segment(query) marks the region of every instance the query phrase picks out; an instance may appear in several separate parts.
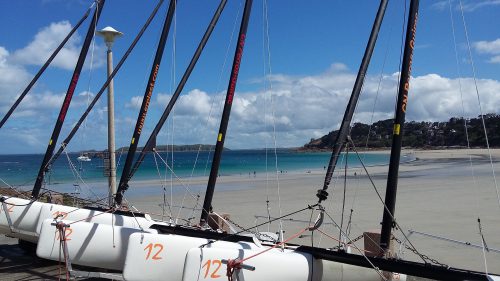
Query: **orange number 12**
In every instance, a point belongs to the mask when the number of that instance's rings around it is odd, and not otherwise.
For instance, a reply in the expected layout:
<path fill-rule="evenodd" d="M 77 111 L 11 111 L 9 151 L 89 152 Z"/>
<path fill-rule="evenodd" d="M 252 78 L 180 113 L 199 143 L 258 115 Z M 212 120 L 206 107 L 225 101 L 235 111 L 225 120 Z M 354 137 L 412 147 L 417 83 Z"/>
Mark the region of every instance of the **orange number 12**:
<path fill-rule="evenodd" d="M 222 264 L 220 260 L 209 260 L 211 259 L 207 260 L 203 266 L 203 268 L 206 268 L 204 278 L 207 278 L 208 275 L 210 270 L 211 264 L 213 265 L 217 264 L 218 266 L 213 271 L 210 275 L 210 278 L 218 278 L 222 276 L 218 274 L 217 273 L 220 268 Z"/>
<path fill-rule="evenodd" d="M 147 255 L 145 259 L 148 260 L 150 256 L 153 249 L 154 248 L 158 248 L 158 249 L 154 255 L 153 255 L 151 259 L 154 260 L 159 260 L 163 258 L 159 256 L 158 256 L 163 250 L 163 245 L 161 244 L 157 244 L 149 243 L 144 249 L 144 250 L 148 250 Z"/>

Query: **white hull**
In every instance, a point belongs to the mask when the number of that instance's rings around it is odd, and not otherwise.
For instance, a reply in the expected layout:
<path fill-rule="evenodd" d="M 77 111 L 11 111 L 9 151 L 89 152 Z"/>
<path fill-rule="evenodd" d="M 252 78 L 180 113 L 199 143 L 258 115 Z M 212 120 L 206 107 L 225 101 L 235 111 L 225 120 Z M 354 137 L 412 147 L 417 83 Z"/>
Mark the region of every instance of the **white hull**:
<path fill-rule="evenodd" d="M 155 222 L 147 215 L 144 217 L 139 216 L 135 217 L 113 214 L 95 210 L 85 209 L 47 203 L 38 202 L 36 201 L 30 204 L 29 200 L 14 197 L 6 198 L 6 202 L 13 205 L 7 205 L 8 217 L 2 206 L 0 213 L 0 233 L 16 238 L 36 243 L 41 232 L 41 227 L 44 220 L 57 218 L 74 221 L 82 221 L 140 229 L 141 227 L 146 229 Z M 9 217 L 12 224 L 9 224 Z"/>
<path fill-rule="evenodd" d="M 76 158 L 78 159 L 76 160 L 83 162 L 89 162 L 92 160 L 87 156 L 80 156 Z"/>
<path fill-rule="evenodd" d="M 130 236 L 123 274 L 124 279 L 128 281 L 142 281 L 165 280 L 165 275 L 170 280 L 188 281 L 195 280 L 226 280 L 226 265 L 221 261 L 236 258 L 241 259 L 256 254 L 269 248 L 250 242 L 229 242 L 221 241 L 215 242 L 202 248 L 199 246 L 209 243 L 209 239 L 182 236 L 178 235 L 154 234 L 142 234 L 135 233 Z M 256 267 L 255 271 L 243 270 L 237 270 L 238 280 L 252 281 L 273 280 L 309 281 L 324 280 L 364 281 L 369 280 L 380 281 L 380 276 L 372 269 L 359 267 L 328 261 L 315 259 L 309 254 L 297 252 L 292 249 L 271 249 L 271 250 L 248 260 L 244 263 Z M 399 275 L 400 280 L 406 280 L 405 276 Z"/>
<path fill-rule="evenodd" d="M 37 229 L 42 207 L 47 203 L 34 202 L 30 204 L 30 200 L 12 197 L 6 199 L 7 204 L 6 204 L 0 208 L 0 233 L 5 234 L 12 237 L 17 238 L 31 242 L 36 243 L 38 239 Z"/>
<path fill-rule="evenodd" d="M 80 222 L 74 223 L 71 221 L 65 220 L 61 222 L 71 225 L 66 230 L 65 237 L 70 261 L 75 264 L 100 268 L 118 270 L 123 270 L 123 266 L 126 254 L 129 236 L 133 233 L 141 232 L 139 228 L 121 227 L 113 226 L 108 224 Z M 42 223 L 40 235 L 37 248 L 37 255 L 42 258 L 56 261 L 60 260 L 60 237 L 59 232 L 53 224 L 54 220 L 48 219 Z M 146 230 L 150 232 L 157 232 L 154 230 Z"/>
<path fill-rule="evenodd" d="M 199 246 L 209 243 L 209 239 L 176 235 L 157 234 L 155 230 L 150 229 L 145 233 L 136 228 L 114 226 L 102 224 L 82 222 L 73 223 L 65 219 L 71 230 L 66 232 L 68 255 L 70 261 L 75 264 L 122 271 L 124 280 L 165 280 L 165 275 L 170 280 L 186 281 L 191 280 L 209 280 L 221 278 L 226 279 L 226 266 L 221 260 L 247 257 L 270 248 L 251 242 L 233 242 L 219 241 L 202 248 Z M 325 280 L 380 280 L 378 274 L 372 269 L 352 266 L 333 262 L 315 259 L 310 254 L 297 252 L 292 249 L 271 249 L 270 251 L 249 260 L 246 264 L 256 267 L 256 271 L 238 270 L 238 280 L 254 281 L 261 280 L 281 280 L 302 281 Z M 40 238 L 37 249 L 37 255 L 42 258 L 59 261 L 60 237 L 51 219 L 42 222 Z M 402 278 L 397 280 L 406 280 Z"/>

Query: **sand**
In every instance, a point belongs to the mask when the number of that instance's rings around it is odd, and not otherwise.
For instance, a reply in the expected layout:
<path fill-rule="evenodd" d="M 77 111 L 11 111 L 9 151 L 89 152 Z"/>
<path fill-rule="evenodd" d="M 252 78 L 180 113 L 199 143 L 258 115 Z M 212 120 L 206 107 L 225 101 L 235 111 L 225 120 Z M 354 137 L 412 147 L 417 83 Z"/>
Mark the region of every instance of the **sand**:
<path fill-rule="evenodd" d="M 396 212 L 396 219 L 406 234 L 412 230 L 475 244 L 482 245 L 478 221 L 480 217 L 484 240 L 491 251 L 486 253 L 487 268 L 489 272 L 500 273 L 500 252 L 493 251 L 500 248 L 500 208 L 487 150 L 474 149 L 470 150 L 408 150 L 404 152 L 415 156 L 418 160 L 400 165 L 400 172 Z M 304 208 L 317 202 L 316 192 L 323 184 L 325 172 L 321 169 L 268 174 L 225 176 L 218 178 L 213 203 L 214 210 L 219 213 L 228 213 L 233 221 L 246 228 L 254 226 L 264 221 L 268 214 L 267 199 L 269 203 L 269 214 L 274 218 Z M 379 229 L 383 210 L 383 206 L 365 172 L 360 167 L 347 170 L 344 219 L 344 229 L 352 208 L 351 240 L 366 231 Z M 481 271 L 486 270 L 482 250 L 413 233 L 410 239 L 419 252 L 449 266 Z M 172 186 L 174 194 L 170 196 L 170 181 L 166 187 L 166 202 L 173 200 L 175 206 L 165 208 L 165 219 L 171 213 L 173 218 L 179 218 L 179 224 L 192 216 L 191 223 L 198 223 L 200 210 L 192 210 L 199 190 L 204 190 L 207 181 L 204 177 L 191 180 L 183 179 L 183 185 L 175 181 Z M 131 204 L 141 210 L 162 215 L 163 194 L 160 181 L 131 182 L 131 189 L 151 188 L 157 186 L 157 195 L 136 195 L 129 199 Z M 344 180 L 344 171 L 339 169 L 328 191 L 331 196 L 322 204 L 337 224 L 341 224 Z M 311 210 L 287 217 L 282 223 L 286 238 L 305 226 L 311 217 Z M 387 166 L 366 167 L 383 199 L 385 192 Z M 331 247 L 339 244 L 317 233 L 314 237 L 314 246 Z M 338 238 L 339 231 L 328 217 L 321 230 Z M 500 170 L 500 150 L 491 150 L 494 170 Z M 404 259 L 422 261 L 420 257 L 406 249 Z M 279 223 L 269 225 L 258 228 L 262 231 L 278 231 Z M 307 236 L 292 242 L 311 245 L 311 236 Z M 398 230 L 395 236 L 404 241 L 404 236 Z M 191 190 L 186 196 L 183 201 L 186 185 Z M 203 202 L 203 195 L 201 191 L 198 208 Z M 355 244 L 363 248 L 361 240 Z M 180 204 L 185 207 L 179 214 Z M 318 213 L 313 212 L 313 221 Z"/>

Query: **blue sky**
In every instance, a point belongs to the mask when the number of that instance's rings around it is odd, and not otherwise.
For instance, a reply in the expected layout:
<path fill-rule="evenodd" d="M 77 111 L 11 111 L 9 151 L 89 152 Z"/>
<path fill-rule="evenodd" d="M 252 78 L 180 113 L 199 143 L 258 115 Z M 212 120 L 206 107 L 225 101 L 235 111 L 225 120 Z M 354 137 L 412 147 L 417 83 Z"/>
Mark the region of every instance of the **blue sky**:
<path fill-rule="evenodd" d="M 245 49 L 226 144 L 229 148 L 250 148 L 271 146 L 275 124 L 277 145 L 281 147 L 299 146 L 338 127 L 348 99 L 378 5 L 375 0 L 335 1 L 267 1 L 269 28 L 264 28 L 263 0 L 254 0 Z M 454 50 L 449 1 L 421 0 L 407 119 L 412 120 L 445 120 L 453 116 L 476 116 L 480 114 L 458 0 L 450 1 L 458 49 L 459 75 Z M 31 1 L 0 1 L 0 36 L 0 116 L 5 113 L 52 51 L 92 3 L 87 0 L 35 0 Z M 228 83 L 230 64 L 234 51 L 233 29 L 237 32 L 243 5 L 241 0 L 229 0 L 219 22 L 158 141 L 163 144 L 215 143 L 224 92 Z M 1 139 L 0 154 L 44 152 L 88 26 L 88 19 L 31 91 L 13 116 L 0 131 Z M 219 1 L 179 1 L 175 22 L 170 33 L 141 143 L 147 139 L 190 59 Z M 365 123 L 393 117 L 403 20 L 404 1 L 390 1 L 355 119 Z M 483 112 L 498 112 L 499 100 L 500 33 L 496 27 L 500 13 L 500 0 L 462 0 Z M 117 146 L 126 146 L 130 139 L 168 3 L 167 1 L 115 79 Z M 107 0 L 97 29 L 110 25 L 126 34 L 113 46 L 115 64 L 120 59 L 154 7 L 157 1 Z M 90 52 L 59 142 L 63 139 L 86 107 L 87 97 L 91 97 L 100 89 L 105 77 L 105 47 L 101 38 L 97 38 L 95 46 Z M 106 147 L 106 105 L 104 97 L 69 146 L 69 150 L 100 149 Z M 269 57 L 264 41 L 266 30 L 269 34 Z M 223 64 L 228 50 L 227 63 Z"/>

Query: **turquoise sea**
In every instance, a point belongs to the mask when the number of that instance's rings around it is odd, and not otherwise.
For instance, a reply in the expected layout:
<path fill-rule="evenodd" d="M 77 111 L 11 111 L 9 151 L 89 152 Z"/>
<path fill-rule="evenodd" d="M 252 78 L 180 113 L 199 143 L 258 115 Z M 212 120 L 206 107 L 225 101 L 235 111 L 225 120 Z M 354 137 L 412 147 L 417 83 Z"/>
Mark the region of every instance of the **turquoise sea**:
<path fill-rule="evenodd" d="M 162 162 L 164 160 L 170 165 L 178 177 L 188 177 L 192 174 L 196 177 L 209 175 L 213 153 L 201 151 L 197 158 L 197 152 L 175 152 L 173 153 L 161 153 L 162 160 L 156 157 L 157 167 L 153 155 L 148 155 L 137 172 L 133 179 L 158 179 L 158 169 L 163 177 L 166 173 L 170 179 L 170 172 Z M 274 172 L 276 158 L 273 151 L 257 150 L 230 150 L 224 151 L 219 172 L 220 176 L 232 175 L 253 176 L 254 172 L 258 176 L 267 171 Z M 86 183 L 104 183 L 108 181 L 103 172 L 103 161 L 99 158 L 94 158 L 89 162 L 79 162 L 76 158 L 80 155 L 75 153 L 61 156 L 53 165 L 50 173 L 46 178 L 52 186 L 70 186 L 78 181 L 69 165 L 73 164 Z M 43 155 L 39 154 L 25 154 L 21 155 L 0 155 L 0 179 L 13 186 L 29 186 L 34 183 Z M 331 153 L 325 152 L 298 152 L 290 150 L 279 150 L 277 153 L 278 171 L 285 173 L 296 171 L 305 171 L 323 169 L 327 166 Z M 389 155 L 382 153 L 361 154 L 365 165 L 386 165 L 389 160 Z M 348 167 L 360 167 L 359 160 L 353 152 L 348 155 Z M 117 154 L 118 166 L 118 178 L 127 155 Z M 0 181 L 0 186 L 4 186 L 4 182 Z"/>
<path fill-rule="evenodd" d="M 230 150 L 223 153 L 219 172 L 220 176 L 230 175 L 261 173 L 266 171 L 266 157 L 267 159 L 267 171 L 275 171 L 275 159 L 274 152 L 264 150 Z M 20 155 L 0 155 L 0 178 L 12 185 L 22 185 L 34 183 L 37 174 L 43 157 L 41 154 L 22 154 Z M 172 153 L 160 153 L 161 157 L 170 165 L 173 159 L 173 170 L 179 177 L 188 177 L 193 171 L 193 176 L 208 176 L 213 153 L 205 152 L 200 152 L 197 160 L 197 152 L 176 152 Z M 297 152 L 289 150 L 281 150 L 277 152 L 278 171 L 291 171 L 321 169 L 328 164 L 331 153 L 325 152 Z M 79 154 L 68 154 L 69 158 L 85 180 L 91 182 L 97 182 L 106 180 L 103 174 L 103 161 L 99 158 L 94 158 L 89 162 L 79 162 L 77 158 Z M 70 168 L 70 163 L 67 156 L 62 154 L 52 167 L 49 180 L 54 184 L 72 182 L 75 178 Z M 133 179 L 150 179 L 159 176 L 153 155 L 148 155 Z M 388 163 L 389 158 L 387 154 L 362 154 L 366 165 L 384 165 Z M 117 154 L 118 170 L 119 176 L 127 154 Z M 348 165 L 352 167 L 361 165 L 354 154 L 350 152 Z M 161 173 L 165 173 L 166 167 L 157 155 L 156 160 Z"/>

